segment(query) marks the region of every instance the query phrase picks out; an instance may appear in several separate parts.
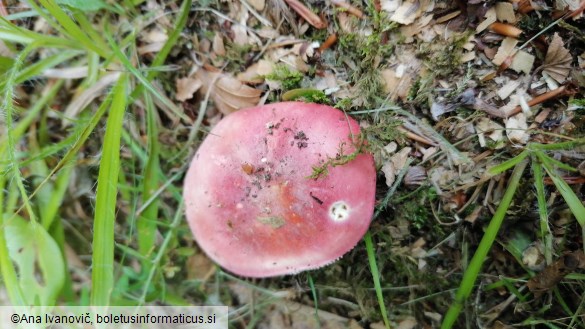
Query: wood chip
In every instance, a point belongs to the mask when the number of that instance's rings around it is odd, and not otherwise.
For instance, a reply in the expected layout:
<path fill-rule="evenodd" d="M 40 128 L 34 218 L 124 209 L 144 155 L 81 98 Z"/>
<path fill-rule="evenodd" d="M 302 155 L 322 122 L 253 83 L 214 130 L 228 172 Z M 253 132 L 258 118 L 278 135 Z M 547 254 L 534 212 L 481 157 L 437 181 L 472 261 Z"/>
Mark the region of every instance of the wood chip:
<path fill-rule="evenodd" d="M 511 80 L 502 87 L 497 91 L 497 95 L 499 96 L 501 100 L 505 100 L 507 98 L 520 86 L 521 82 L 520 80 Z"/>
<path fill-rule="evenodd" d="M 517 72 L 522 72 L 526 74 L 530 74 L 534 63 L 535 57 L 532 55 L 522 50 L 516 52 L 514 56 L 510 65 L 510 68 Z"/>
<path fill-rule="evenodd" d="M 513 54 L 516 44 L 517 46 L 518 40 L 513 38 L 507 37 L 502 42 L 492 62 L 498 66 L 502 64 L 507 58 Z"/>
<path fill-rule="evenodd" d="M 515 16 L 513 4 L 509 2 L 498 2 L 495 6 L 496 13 L 498 21 L 503 22 L 507 22 L 512 24 L 516 23 L 516 18 Z"/>
<path fill-rule="evenodd" d="M 492 7 L 486 12 L 485 16 L 485 20 L 480 23 L 477 27 L 476 29 L 476 33 L 479 33 L 483 31 L 489 27 L 489 26 L 497 21 L 497 16 L 496 11 L 494 7 Z"/>

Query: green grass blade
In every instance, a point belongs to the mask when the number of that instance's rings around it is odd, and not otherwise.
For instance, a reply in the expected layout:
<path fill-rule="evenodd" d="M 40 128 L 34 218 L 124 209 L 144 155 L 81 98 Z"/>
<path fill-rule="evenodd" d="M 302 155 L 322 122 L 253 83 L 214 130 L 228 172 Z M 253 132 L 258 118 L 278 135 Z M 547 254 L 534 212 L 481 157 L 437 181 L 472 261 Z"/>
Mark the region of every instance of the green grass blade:
<path fill-rule="evenodd" d="M 76 41 L 88 49 L 96 53 L 105 58 L 109 57 L 109 52 L 107 48 L 102 48 L 95 42 L 88 37 L 88 36 L 53 0 L 38 0 L 41 5 L 46 9 L 49 15 L 48 15 L 40 8 L 36 5 L 35 1 L 30 1 L 31 6 L 37 10 L 39 14 L 45 18 L 49 24 L 65 35 Z M 58 24 L 54 23 L 53 18 L 55 19 Z"/>
<path fill-rule="evenodd" d="M 495 175 L 500 174 L 503 172 L 512 168 L 525 159 L 529 154 L 528 150 L 525 150 L 518 155 L 493 167 L 489 169 L 489 173 Z"/>
<path fill-rule="evenodd" d="M 565 181 L 555 173 L 553 169 L 543 163 L 543 167 L 549 176 L 567 204 L 581 227 L 585 227 L 585 207 L 579 198 Z"/>
<path fill-rule="evenodd" d="M 28 197 L 28 200 L 32 199 L 45 184 L 60 170 L 73 159 L 79 152 L 79 151 L 95 128 L 100 120 L 107 110 L 111 102 L 110 98 L 106 98 L 88 123 L 84 127 L 82 131 L 77 138 L 77 140 L 69 150 L 67 151 L 63 157 L 45 178 Z M 17 211 L 18 213 L 24 206 Z"/>
<path fill-rule="evenodd" d="M 152 69 L 153 68 L 163 65 L 168 55 L 175 45 L 186 24 L 187 20 L 190 16 L 190 12 L 192 0 L 184 0 L 179 10 L 180 15 L 176 21 L 177 22 L 174 28 L 170 34 L 162 49 L 158 52 L 151 65 Z M 132 94 L 132 98 L 136 98 L 137 96 L 141 94 L 144 89 L 144 85 L 138 85 L 135 90 Z M 158 73 L 158 71 L 153 70 L 148 73 L 146 78 L 148 81 L 152 81 Z"/>
<path fill-rule="evenodd" d="M 143 86 L 166 106 L 175 114 L 182 119 L 187 122 L 191 121 L 189 117 L 177 108 L 177 106 L 173 103 L 166 97 L 159 92 L 152 84 L 138 69 L 134 67 L 130 61 L 118 46 L 116 41 L 112 37 L 109 33 L 109 31 L 105 31 L 106 38 L 109 44 L 112 49 L 114 54 L 122 64 L 127 71 L 131 73 L 140 83 L 139 85 L 143 85 Z M 130 98 L 135 99 L 131 96 Z"/>
<path fill-rule="evenodd" d="M 534 153 L 542 163 L 551 168 L 557 167 L 559 169 L 571 172 L 576 172 L 579 171 L 571 166 L 561 162 L 551 157 L 540 151 L 535 151 Z"/>
<path fill-rule="evenodd" d="M 370 232 L 367 232 L 363 239 L 366 245 L 366 249 L 371 272 L 375 290 L 380 309 L 381 314 L 386 328 L 390 328 L 390 324 L 388 316 L 386 307 L 384 302 L 382 288 L 381 288 L 379 272 L 375 256 L 375 251 L 373 245 L 372 238 Z"/>
<path fill-rule="evenodd" d="M 318 311 L 319 311 L 318 297 L 316 289 L 314 283 L 313 279 L 310 273 L 308 273 L 308 280 L 309 286 L 311 290 L 312 296 L 314 303 L 314 317 L 319 329 L 321 328 L 321 322 L 320 320 Z"/>
<path fill-rule="evenodd" d="M 71 40 L 37 33 L 18 27 L 3 17 L 0 17 L 0 38 L 1 40 L 25 44 L 37 43 L 52 47 L 79 49 L 84 49 L 81 45 Z"/>
<path fill-rule="evenodd" d="M 13 117 L 15 109 L 13 97 L 16 84 L 16 78 L 24 61 L 32 51 L 37 48 L 35 44 L 30 44 L 17 55 L 14 60 L 14 67 L 8 72 L 6 82 L 3 88 L 2 93 L 3 99 L 2 104 L 2 108 L 5 112 L 5 119 L 7 135 L 8 159 L 8 168 L 12 175 L 21 197 L 24 202 L 24 207 L 28 210 L 30 221 L 35 222 L 37 221 L 36 216 L 24 185 L 24 179 L 20 171 L 20 167 L 15 153 L 16 149 L 16 143 L 11 133 L 10 133 L 13 129 Z"/>
<path fill-rule="evenodd" d="M 538 206 L 540 230 L 540 237 L 543 242 L 546 264 L 552 264 L 552 234 L 550 230 L 548 219 L 548 210 L 544 186 L 544 179 L 541 164 L 533 160 L 532 163 L 532 169 L 537 198 Z"/>
<path fill-rule="evenodd" d="M 116 211 L 118 176 L 120 168 L 120 142 L 127 97 L 126 91 L 128 79 L 126 74 L 122 74 L 112 92 L 113 97 L 104 138 L 102 155 L 98 177 L 94 221 L 92 268 L 92 279 L 91 304 L 97 306 L 109 306 L 110 295 L 114 286 L 114 226 Z"/>
<path fill-rule="evenodd" d="M 160 169 L 159 166 L 159 154 L 158 131 L 156 117 L 156 109 L 149 93 L 144 93 L 144 97 L 147 115 L 148 157 L 144 169 L 143 180 L 143 188 L 141 200 L 144 205 L 152 197 L 159 185 L 158 173 Z M 158 213 L 159 212 L 157 199 L 153 199 L 144 209 L 138 218 L 137 227 L 139 251 L 145 258 L 142 270 L 144 273 L 148 273 L 152 264 L 150 261 L 150 255 L 154 249 L 156 236 Z"/>
<path fill-rule="evenodd" d="M 585 144 L 585 138 L 582 138 L 571 141 L 563 142 L 551 144 L 543 144 L 537 143 L 529 144 L 528 147 L 535 150 L 543 150 L 541 151 L 550 150 L 554 150 L 573 149 L 578 146 Z"/>
<path fill-rule="evenodd" d="M 505 193 L 481 240 L 477 249 L 468 266 L 454 300 L 453 303 L 446 314 L 441 325 L 441 329 L 448 329 L 453 327 L 462 309 L 465 302 L 470 295 L 480 271 L 483 263 L 495 239 L 508 210 L 518 186 L 523 173 L 527 165 L 527 161 L 522 161 L 516 165 L 511 176 Z"/>

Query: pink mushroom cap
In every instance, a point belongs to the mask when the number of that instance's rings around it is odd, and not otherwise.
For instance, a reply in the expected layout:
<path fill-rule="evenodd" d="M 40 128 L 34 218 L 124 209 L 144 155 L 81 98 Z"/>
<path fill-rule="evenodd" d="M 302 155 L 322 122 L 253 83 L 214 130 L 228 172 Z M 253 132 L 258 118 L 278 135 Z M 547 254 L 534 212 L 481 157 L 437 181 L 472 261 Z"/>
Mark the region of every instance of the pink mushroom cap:
<path fill-rule="evenodd" d="M 318 178 L 309 178 L 313 173 L 313 169 L 338 156 L 342 146 L 344 156 L 356 151 L 352 139 L 357 140 L 360 130 L 358 123 L 340 111 L 329 106 L 296 102 L 284 102 L 244 109 L 228 115 L 217 124 L 202 143 L 192 161 L 184 182 L 184 194 L 187 220 L 198 244 L 209 257 L 228 271 L 246 277 L 265 277 L 292 274 L 326 265 L 333 262 L 352 249 L 364 235 L 370 224 L 374 208 L 376 171 L 372 154 L 361 153 L 345 164 L 327 167 L 328 172 Z"/>

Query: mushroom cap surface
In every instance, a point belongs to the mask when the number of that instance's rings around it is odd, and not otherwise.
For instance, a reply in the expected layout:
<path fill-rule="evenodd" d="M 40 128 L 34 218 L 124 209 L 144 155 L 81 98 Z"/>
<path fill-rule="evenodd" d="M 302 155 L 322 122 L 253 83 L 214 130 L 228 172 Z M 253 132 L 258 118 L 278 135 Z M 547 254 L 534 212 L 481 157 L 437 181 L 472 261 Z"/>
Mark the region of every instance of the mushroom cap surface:
<path fill-rule="evenodd" d="M 310 178 L 314 168 L 337 156 L 341 147 L 345 156 L 355 151 L 351 136 L 357 139 L 360 130 L 357 122 L 340 111 L 329 106 L 296 102 L 284 102 L 244 109 L 226 116 L 214 127 L 196 152 L 186 176 L 184 184 L 184 195 L 187 219 L 198 244 L 209 257 L 228 271 L 246 277 L 264 277 L 292 274 L 326 265 L 336 260 L 355 246 L 368 229 L 374 209 L 376 173 L 372 154 L 361 153 L 345 164 L 327 168 L 328 172 L 316 179 Z"/>

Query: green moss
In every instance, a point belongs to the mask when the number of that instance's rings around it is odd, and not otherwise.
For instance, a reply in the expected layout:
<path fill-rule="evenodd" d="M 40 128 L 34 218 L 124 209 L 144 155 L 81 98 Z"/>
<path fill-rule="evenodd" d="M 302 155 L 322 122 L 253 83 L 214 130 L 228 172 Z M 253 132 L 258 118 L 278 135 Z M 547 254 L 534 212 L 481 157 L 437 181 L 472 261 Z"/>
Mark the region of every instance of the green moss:
<path fill-rule="evenodd" d="M 299 88 L 302 80 L 304 76 L 301 72 L 291 69 L 288 65 L 284 64 L 276 65 L 272 73 L 266 75 L 266 79 L 272 80 L 280 82 L 283 90 L 289 90 Z"/>
<path fill-rule="evenodd" d="M 429 227 L 434 229 L 438 228 L 431 219 L 434 217 L 430 207 L 438 198 L 436 191 L 433 187 L 429 188 L 425 188 L 419 189 L 405 198 L 404 199 L 399 196 L 396 199 L 401 201 L 395 205 L 397 217 L 404 218 L 415 228 L 419 230 L 425 227 Z"/>
<path fill-rule="evenodd" d="M 425 63 L 429 67 L 436 77 L 444 78 L 453 75 L 460 67 L 461 61 L 461 57 L 463 53 L 463 47 L 467 42 L 473 31 L 468 31 L 468 32 L 457 34 L 450 39 L 443 43 L 439 43 L 421 44 L 419 50 L 416 55 L 424 59 Z"/>
<path fill-rule="evenodd" d="M 346 65 L 351 62 L 352 67 L 348 67 L 350 82 L 356 86 L 358 90 L 358 103 L 366 107 L 374 108 L 382 104 L 384 100 L 383 96 L 385 93 L 383 89 L 383 84 L 380 72 L 383 59 L 387 58 L 393 54 L 395 44 L 384 42 L 386 32 L 396 28 L 396 24 L 389 21 L 384 14 L 377 12 L 370 4 L 366 9 L 371 21 L 368 25 L 372 27 L 371 33 L 367 35 L 359 35 L 355 33 L 340 33 L 337 45 L 339 55 L 337 59 L 337 65 Z"/>
<path fill-rule="evenodd" d="M 318 179 L 323 177 L 327 175 L 330 167 L 334 167 L 344 165 L 355 159 L 356 157 L 364 151 L 366 145 L 364 142 L 364 136 L 362 133 L 353 144 L 354 151 L 350 153 L 346 153 L 346 148 L 347 146 L 345 142 L 342 142 L 339 147 L 338 151 L 335 157 L 328 157 L 326 161 L 316 166 L 313 166 L 313 173 L 307 178 L 314 179 Z"/>

